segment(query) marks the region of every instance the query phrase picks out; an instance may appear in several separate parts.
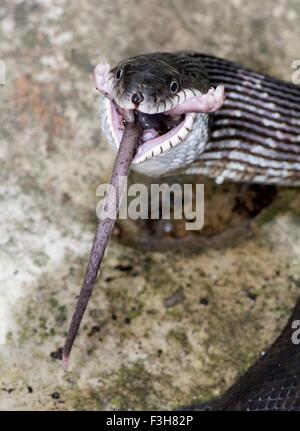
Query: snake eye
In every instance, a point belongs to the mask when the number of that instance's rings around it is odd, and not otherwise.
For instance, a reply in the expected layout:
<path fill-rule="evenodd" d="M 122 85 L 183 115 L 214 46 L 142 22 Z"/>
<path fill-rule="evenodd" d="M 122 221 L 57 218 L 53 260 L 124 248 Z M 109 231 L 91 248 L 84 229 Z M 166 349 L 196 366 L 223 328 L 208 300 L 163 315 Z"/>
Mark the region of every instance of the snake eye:
<path fill-rule="evenodd" d="M 122 68 L 118 68 L 116 72 L 116 76 L 115 74 L 117 80 L 120 80 L 123 74 L 123 70 Z"/>
<path fill-rule="evenodd" d="M 172 81 L 170 85 L 170 89 L 171 93 L 175 94 L 175 92 L 176 94 L 179 88 L 179 86 L 177 82 L 178 81 L 173 80 L 175 81 Z"/>

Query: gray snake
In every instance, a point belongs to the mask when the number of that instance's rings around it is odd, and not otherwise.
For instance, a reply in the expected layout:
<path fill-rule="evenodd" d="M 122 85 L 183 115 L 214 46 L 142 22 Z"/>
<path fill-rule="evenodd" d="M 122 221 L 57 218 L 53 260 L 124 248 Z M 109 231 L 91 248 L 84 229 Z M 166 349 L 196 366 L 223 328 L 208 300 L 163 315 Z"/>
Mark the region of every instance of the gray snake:
<path fill-rule="evenodd" d="M 229 61 L 195 52 L 182 51 L 177 53 L 157 53 L 139 56 L 124 60 L 112 69 L 106 63 L 96 66 L 94 77 L 96 88 L 102 93 L 101 106 L 101 118 L 102 128 L 111 145 L 120 152 L 128 134 L 127 128 L 135 122 L 141 134 L 132 138 L 137 149 L 133 151 L 127 166 L 143 174 L 153 176 L 165 176 L 175 172 L 185 175 L 202 174 L 213 178 L 220 183 L 226 180 L 287 186 L 300 186 L 300 87 L 251 71 Z M 188 407 L 187 410 L 300 410 L 300 347 L 291 342 L 292 330 L 291 325 L 294 320 L 300 320 L 300 300 L 286 327 L 272 346 L 225 394 L 221 399 L 212 401 L 203 405 Z M 106 233 L 105 247 L 101 242 L 98 229 L 95 238 L 93 249 L 82 290 L 73 317 L 64 350 L 64 361 L 67 362 L 78 328 L 93 287 L 110 233 Z M 101 258 L 94 257 L 101 249 Z M 114 173 L 119 168 L 115 163 Z"/>

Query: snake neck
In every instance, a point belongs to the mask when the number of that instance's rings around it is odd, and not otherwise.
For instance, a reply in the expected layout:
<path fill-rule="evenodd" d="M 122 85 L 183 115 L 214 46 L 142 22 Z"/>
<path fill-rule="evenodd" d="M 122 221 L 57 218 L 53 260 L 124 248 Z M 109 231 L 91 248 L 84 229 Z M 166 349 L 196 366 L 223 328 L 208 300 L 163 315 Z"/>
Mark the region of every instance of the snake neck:
<path fill-rule="evenodd" d="M 200 61 L 204 64 L 213 85 L 223 82 L 226 89 L 226 99 L 222 108 L 212 115 L 211 129 L 207 145 L 196 161 L 185 168 L 183 173 L 190 174 L 203 174 L 213 178 L 220 183 L 225 180 L 294 186 L 300 185 L 300 88 L 296 86 L 246 69 L 228 61 L 205 55 L 198 55 Z"/>

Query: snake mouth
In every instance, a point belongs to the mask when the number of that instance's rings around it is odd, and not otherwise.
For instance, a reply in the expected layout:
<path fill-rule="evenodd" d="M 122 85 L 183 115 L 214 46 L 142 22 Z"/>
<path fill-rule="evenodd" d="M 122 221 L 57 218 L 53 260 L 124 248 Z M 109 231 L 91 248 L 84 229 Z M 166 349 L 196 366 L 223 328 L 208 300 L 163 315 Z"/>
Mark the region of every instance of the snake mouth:
<path fill-rule="evenodd" d="M 143 132 L 137 152 L 133 162 L 134 164 L 138 164 L 162 154 L 186 140 L 188 134 L 192 131 L 197 115 L 196 113 L 189 113 L 173 114 L 171 109 L 167 114 L 163 112 L 158 114 L 148 114 L 135 110 L 136 121 L 142 126 Z M 108 126 L 117 149 L 119 146 L 123 135 L 124 127 L 124 120 L 122 112 L 122 108 L 113 101 L 109 99 L 105 98 L 106 108 L 106 115 Z"/>

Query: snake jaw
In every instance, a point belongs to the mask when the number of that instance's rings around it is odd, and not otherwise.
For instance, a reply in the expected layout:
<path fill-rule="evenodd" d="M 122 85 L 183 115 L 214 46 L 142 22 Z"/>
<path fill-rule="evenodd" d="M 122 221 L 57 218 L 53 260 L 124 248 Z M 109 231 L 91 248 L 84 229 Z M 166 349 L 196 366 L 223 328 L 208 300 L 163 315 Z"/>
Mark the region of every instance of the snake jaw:
<path fill-rule="evenodd" d="M 197 115 L 196 113 L 187 113 L 182 116 L 182 120 L 174 127 L 165 133 L 141 142 L 136 155 L 133 161 L 133 164 L 139 164 L 152 158 L 160 156 L 170 149 L 171 149 L 184 142 L 192 131 Z M 113 101 L 107 98 L 102 98 L 102 102 L 104 110 L 103 121 L 105 122 L 104 127 L 105 131 L 108 131 L 112 139 L 114 147 L 118 149 L 123 135 L 124 125 L 124 119 L 122 113 L 122 109 L 116 105 Z M 150 131 L 145 130 L 143 137 Z"/>
<path fill-rule="evenodd" d="M 192 131 L 196 117 L 196 113 L 187 113 L 182 121 L 176 126 L 166 133 L 145 142 L 138 148 L 137 153 L 133 161 L 134 164 L 139 164 L 154 157 L 160 156 L 169 150 L 184 142 L 191 131 Z"/>

